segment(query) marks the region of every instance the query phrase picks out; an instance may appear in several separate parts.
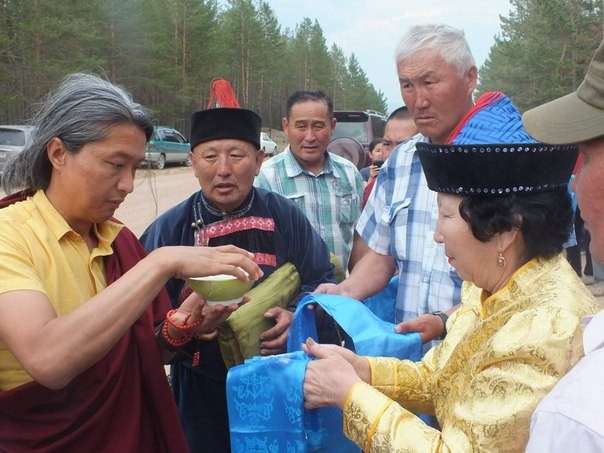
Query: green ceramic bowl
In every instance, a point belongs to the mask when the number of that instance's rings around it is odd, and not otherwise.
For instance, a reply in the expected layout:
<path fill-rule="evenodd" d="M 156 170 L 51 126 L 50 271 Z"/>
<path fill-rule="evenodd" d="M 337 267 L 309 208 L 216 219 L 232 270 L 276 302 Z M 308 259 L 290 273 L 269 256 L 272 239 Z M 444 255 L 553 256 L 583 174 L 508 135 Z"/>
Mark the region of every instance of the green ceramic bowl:
<path fill-rule="evenodd" d="M 189 286 L 198 294 L 204 298 L 208 304 L 217 304 L 228 305 L 240 302 L 246 292 L 252 288 L 254 281 L 246 282 L 242 281 L 233 276 L 224 274 L 211 276 L 190 278 L 188 280 Z"/>

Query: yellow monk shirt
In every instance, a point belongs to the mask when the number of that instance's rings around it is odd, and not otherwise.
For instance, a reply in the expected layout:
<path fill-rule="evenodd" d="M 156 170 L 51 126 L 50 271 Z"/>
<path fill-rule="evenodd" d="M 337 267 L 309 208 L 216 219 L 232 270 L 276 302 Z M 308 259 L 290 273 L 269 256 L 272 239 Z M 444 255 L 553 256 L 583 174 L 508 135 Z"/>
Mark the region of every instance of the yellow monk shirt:
<path fill-rule="evenodd" d="M 62 316 L 71 312 L 87 301 L 106 287 L 103 257 L 113 254 L 111 246 L 123 225 L 110 220 L 94 226 L 94 231 L 98 239 L 98 245 L 91 251 L 81 236 L 73 230 L 50 202 L 42 190 L 27 199 L 0 210 L 0 294 L 18 290 L 40 291 L 46 295 L 58 316 Z M 5 344 L 0 341 L 0 391 L 8 390 L 31 381 L 31 376 L 24 370 Z M 10 303 L 10 299 L 3 302 Z"/>
<path fill-rule="evenodd" d="M 560 255 L 548 260 L 533 259 L 517 270 L 503 288 L 491 295 L 465 281 L 462 289 L 462 305 L 447 322 L 448 335 L 441 344 L 430 350 L 421 362 L 385 358 L 369 358 L 371 373 L 371 385 L 361 382 L 353 386 L 344 407 L 344 432 L 368 453 L 417 452 L 524 452 L 527 443 L 531 415 L 538 403 L 583 355 L 581 319 L 600 310 L 593 297 L 564 258 Z M 440 431 L 428 426 L 411 412 L 435 413 L 441 427 Z"/>

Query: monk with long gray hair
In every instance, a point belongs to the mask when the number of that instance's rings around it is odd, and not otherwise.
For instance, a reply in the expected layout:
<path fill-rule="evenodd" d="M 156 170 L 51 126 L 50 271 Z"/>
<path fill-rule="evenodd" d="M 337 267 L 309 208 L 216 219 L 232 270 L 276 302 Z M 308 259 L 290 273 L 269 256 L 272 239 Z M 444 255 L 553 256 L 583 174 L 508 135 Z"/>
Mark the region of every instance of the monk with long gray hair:
<path fill-rule="evenodd" d="M 154 129 L 147 114 L 124 90 L 92 75 L 72 74 L 46 100 L 32 123 L 36 127 L 32 144 L 7 166 L 2 184 L 10 196 L 2 200 L 0 212 L 0 451 L 75 452 L 183 452 L 187 449 L 162 364 L 195 335 L 211 331 L 231 312 L 225 308 L 209 309 L 196 294 L 187 298 L 177 310 L 169 311 L 170 303 L 163 287 L 168 279 L 227 273 L 242 279 L 258 279 L 262 273 L 247 251 L 233 247 L 163 247 L 147 255 L 133 234 L 111 216 L 132 190 L 136 169 L 144 158 L 145 146 Z"/>

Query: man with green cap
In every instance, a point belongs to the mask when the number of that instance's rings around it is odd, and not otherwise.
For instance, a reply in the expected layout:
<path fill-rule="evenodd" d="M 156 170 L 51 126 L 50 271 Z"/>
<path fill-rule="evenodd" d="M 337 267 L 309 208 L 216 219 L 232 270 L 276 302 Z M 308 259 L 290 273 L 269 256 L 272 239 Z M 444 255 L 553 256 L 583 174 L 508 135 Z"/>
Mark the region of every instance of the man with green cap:
<path fill-rule="evenodd" d="M 523 117 L 524 124 L 529 133 L 540 141 L 554 144 L 578 143 L 582 162 L 577 174 L 574 186 L 582 216 L 591 235 L 591 254 L 600 262 L 604 261 L 604 40 L 593 57 L 584 80 L 576 91 L 526 112 Z M 604 310 L 589 320 L 584 332 L 583 340 L 585 356 L 556 386 L 537 408 L 532 417 L 530 440 L 527 449 L 528 453 L 577 451 L 584 453 L 604 451 L 604 418 L 601 413 L 604 406 L 604 394 L 602 387 L 604 380 Z"/>

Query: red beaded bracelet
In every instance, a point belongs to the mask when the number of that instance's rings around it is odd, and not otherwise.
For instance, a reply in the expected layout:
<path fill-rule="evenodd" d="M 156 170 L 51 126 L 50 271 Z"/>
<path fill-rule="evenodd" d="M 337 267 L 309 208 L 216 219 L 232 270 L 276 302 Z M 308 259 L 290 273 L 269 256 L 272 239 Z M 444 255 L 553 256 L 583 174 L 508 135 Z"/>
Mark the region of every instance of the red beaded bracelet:
<path fill-rule="evenodd" d="M 181 347 L 188 343 L 192 338 L 192 334 L 186 334 L 180 338 L 173 338 L 169 333 L 169 323 L 164 321 L 162 328 L 162 335 L 165 341 L 171 346 L 175 348 Z"/>
<path fill-rule="evenodd" d="M 182 332 L 188 333 L 200 326 L 204 318 L 201 318 L 194 322 L 195 323 L 188 324 L 187 321 L 190 316 L 190 313 L 187 317 L 184 324 L 175 324 L 171 318 L 173 314 L 177 312 L 177 309 L 172 309 L 167 312 L 166 316 L 166 320 L 168 324 L 169 324 L 174 328 Z"/>

